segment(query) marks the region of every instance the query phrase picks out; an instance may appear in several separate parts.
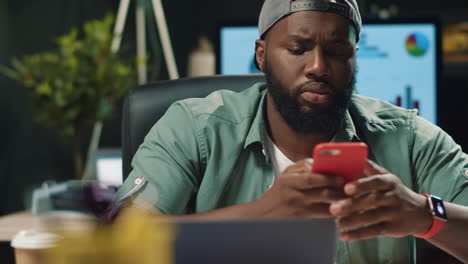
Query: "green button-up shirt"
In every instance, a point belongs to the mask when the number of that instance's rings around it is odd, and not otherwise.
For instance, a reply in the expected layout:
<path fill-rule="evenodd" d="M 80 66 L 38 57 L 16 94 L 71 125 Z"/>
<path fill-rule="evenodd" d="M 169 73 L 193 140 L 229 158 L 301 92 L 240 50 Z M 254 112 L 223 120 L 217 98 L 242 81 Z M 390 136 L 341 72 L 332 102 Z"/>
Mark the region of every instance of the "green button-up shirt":
<path fill-rule="evenodd" d="M 259 83 L 240 93 L 228 91 L 217 91 L 205 98 L 188 99 L 174 103 L 150 131 L 134 157 L 132 164 L 133 170 L 119 191 L 118 198 L 132 194 L 134 201 L 150 205 L 167 214 L 182 214 L 203 212 L 256 200 L 266 192 L 274 179 L 275 174 L 268 150 L 264 117 L 266 87 L 265 83 Z M 399 177 L 404 184 L 416 192 L 434 194 L 448 201 L 468 206 L 468 157 L 452 139 L 438 127 L 418 116 L 416 110 L 406 110 L 382 101 L 354 94 L 341 129 L 334 136 L 334 142 L 363 141 L 369 145 L 369 158 Z M 415 248 L 413 237 L 398 238 L 378 238 L 351 243 L 337 242 L 337 263 L 414 263 Z"/>

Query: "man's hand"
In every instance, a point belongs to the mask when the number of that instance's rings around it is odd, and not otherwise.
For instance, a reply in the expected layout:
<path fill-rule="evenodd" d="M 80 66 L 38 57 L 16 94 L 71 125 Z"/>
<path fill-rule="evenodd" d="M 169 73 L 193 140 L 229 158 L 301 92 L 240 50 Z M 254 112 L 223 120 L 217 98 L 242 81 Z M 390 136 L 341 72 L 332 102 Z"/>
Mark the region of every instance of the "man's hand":
<path fill-rule="evenodd" d="M 307 159 L 298 162 L 285 170 L 282 174 L 278 176 L 274 183 L 271 187 L 261 198 L 254 202 L 256 207 L 267 217 L 289 217 L 293 216 L 322 218 L 320 217 L 331 217 L 329 209 L 331 202 L 345 199 L 346 197 L 343 191 L 344 180 L 340 177 L 311 173 L 311 159 Z"/>
<path fill-rule="evenodd" d="M 426 198 L 414 192 L 402 184 L 398 177 L 390 173 L 386 170 L 369 160 L 364 172 L 366 177 L 345 185 L 344 189 L 346 194 L 351 198 L 332 203 L 330 207 L 330 212 L 337 217 L 337 228 L 341 231 L 340 238 L 345 241 L 350 241 L 367 239 L 379 236 L 400 237 L 417 234 L 424 233 L 430 228 L 432 221 L 429 211 L 426 204 Z"/>

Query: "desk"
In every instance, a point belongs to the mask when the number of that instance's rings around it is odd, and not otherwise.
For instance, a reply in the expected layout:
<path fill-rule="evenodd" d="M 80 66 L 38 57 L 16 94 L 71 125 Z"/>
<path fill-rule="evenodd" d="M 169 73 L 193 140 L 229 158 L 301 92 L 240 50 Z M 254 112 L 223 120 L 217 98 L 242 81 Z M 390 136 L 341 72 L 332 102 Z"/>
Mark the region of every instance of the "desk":
<path fill-rule="evenodd" d="M 29 229 L 33 227 L 33 220 L 34 218 L 29 210 L 7 215 L 0 217 L 0 242 L 9 242 L 14 236 L 18 231 L 25 229 Z"/>

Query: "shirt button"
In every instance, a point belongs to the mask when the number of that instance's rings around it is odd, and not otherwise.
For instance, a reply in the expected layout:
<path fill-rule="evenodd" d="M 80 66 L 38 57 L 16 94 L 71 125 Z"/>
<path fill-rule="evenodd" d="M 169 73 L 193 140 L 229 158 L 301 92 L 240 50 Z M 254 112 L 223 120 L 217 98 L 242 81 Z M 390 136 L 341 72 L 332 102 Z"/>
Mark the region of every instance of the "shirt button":
<path fill-rule="evenodd" d="M 137 178 L 138 179 L 135 179 L 134 183 L 135 185 L 139 185 L 144 181 L 140 178 Z"/>
<path fill-rule="evenodd" d="M 264 156 L 266 156 L 266 152 L 264 148 L 262 148 L 262 152 Z"/>
<path fill-rule="evenodd" d="M 468 168 L 465 168 L 464 170 L 464 174 L 467 178 L 468 176 Z"/>

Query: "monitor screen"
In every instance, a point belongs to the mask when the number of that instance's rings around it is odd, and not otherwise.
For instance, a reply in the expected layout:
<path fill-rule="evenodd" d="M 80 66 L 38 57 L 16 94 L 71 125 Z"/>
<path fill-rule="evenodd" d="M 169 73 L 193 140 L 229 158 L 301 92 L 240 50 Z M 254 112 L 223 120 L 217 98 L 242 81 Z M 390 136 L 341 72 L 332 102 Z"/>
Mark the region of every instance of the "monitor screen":
<path fill-rule="evenodd" d="M 363 25 L 357 58 L 358 71 L 357 76 L 356 93 L 384 100 L 409 109 L 415 108 L 419 109 L 420 115 L 433 123 L 437 123 L 437 89 L 438 81 L 437 77 L 438 55 L 438 37 L 437 22 L 390 22 L 381 23 L 371 23 Z M 258 37 L 257 27 L 253 25 L 233 26 L 220 26 L 219 34 L 218 67 L 220 74 L 239 74 L 258 73 L 254 63 L 254 55 L 255 41 Z"/>
<path fill-rule="evenodd" d="M 96 177 L 99 181 L 107 183 L 118 184 L 122 184 L 123 180 L 122 174 L 122 157 L 121 150 L 116 148 L 103 148 L 105 149 L 99 148 L 96 154 L 95 167 L 96 165 Z"/>

